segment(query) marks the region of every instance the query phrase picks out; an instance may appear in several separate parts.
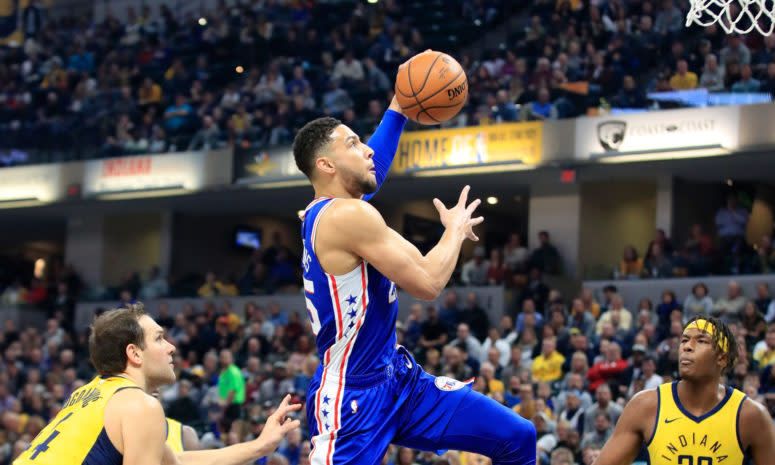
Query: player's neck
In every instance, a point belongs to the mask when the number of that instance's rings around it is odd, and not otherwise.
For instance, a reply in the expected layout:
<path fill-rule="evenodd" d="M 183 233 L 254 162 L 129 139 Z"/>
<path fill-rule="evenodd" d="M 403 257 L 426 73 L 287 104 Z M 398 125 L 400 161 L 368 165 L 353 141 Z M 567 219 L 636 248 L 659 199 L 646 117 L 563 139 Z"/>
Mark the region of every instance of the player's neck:
<path fill-rule="evenodd" d="M 710 410 L 716 406 L 723 397 L 723 393 L 720 389 L 720 379 L 717 377 L 694 380 L 682 379 L 678 384 L 677 392 L 682 405 L 691 411 L 699 411 L 701 414 Z"/>
<path fill-rule="evenodd" d="M 351 192 L 344 186 L 338 183 L 332 182 L 326 183 L 318 183 L 314 185 L 315 193 L 315 198 L 328 197 L 350 199 L 358 199 L 362 197 L 362 193 Z"/>
<path fill-rule="evenodd" d="M 141 389 L 147 393 L 151 392 L 146 380 L 144 376 L 140 373 L 130 368 L 116 376 L 122 377 L 129 380 L 138 385 Z"/>

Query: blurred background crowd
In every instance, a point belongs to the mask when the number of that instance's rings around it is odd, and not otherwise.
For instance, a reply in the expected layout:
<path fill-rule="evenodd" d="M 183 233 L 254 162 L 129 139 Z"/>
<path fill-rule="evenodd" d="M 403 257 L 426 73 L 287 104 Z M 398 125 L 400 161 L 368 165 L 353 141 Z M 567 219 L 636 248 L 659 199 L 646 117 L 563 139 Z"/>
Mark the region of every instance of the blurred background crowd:
<path fill-rule="evenodd" d="M 363 135 L 370 135 L 381 116 L 384 102 L 389 101 L 398 64 L 428 47 L 452 51 L 468 73 L 470 98 L 462 113 L 444 126 L 486 125 L 499 122 L 576 117 L 593 108 L 671 108 L 681 104 L 649 99 L 648 93 L 703 88 L 711 92 L 772 93 L 775 88 L 774 38 L 728 36 L 718 27 L 684 29 L 685 3 L 669 0 L 536 0 L 524 6 L 501 0 L 464 0 L 421 2 L 387 0 L 369 4 L 353 1 L 219 1 L 214 9 L 201 15 L 178 15 L 163 3 L 158 11 L 147 5 L 130 6 L 125 13 L 108 12 L 97 22 L 90 15 L 48 18 L 44 2 L 35 0 L 25 10 L 24 42 L 0 48 L 0 134 L 9 147 L 52 160 L 236 146 L 270 146 L 289 143 L 303 123 L 319 115 L 335 115 Z M 500 31 L 500 42 L 494 42 L 491 31 Z M 11 156 L 4 162 L 12 164 L 22 161 Z"/>
<path fill-rule="evenodd" d="M 588 465 L 611 434 L 625 403 L 636 393 L 676 379 L 679 342 L 685 322 L 698 313 L 716 315 L 729 323 L 739 343 L 740 359 L 728 374 L 727 382 L 775 411 L 775 302 L 766 283 L 758 284 L 755 295 L 743 296 L 737 283 L 730 281 L 726 295 L 711 296 L 700 281 L 686 297 L 667 290 L 656 296 L 643 296 L 636 308 L 626 308 L 614 285 L 607 286 L 599 296 L 588 288 L 573 296 L 565 296 L 543 284 L 531 281 L 530 288 L 495 322 L 482 307 L 476 292 L 460 295 L 453 289 L 446 292 L 440 305 L 414 302 L 408 316 L 396 324 L 397 340 L 411 351 L 427 372 L 463 380 L 476 377 L 472 388 L 513 409 L 536 425 L 540 457 L 553 465 L 577 463 Z M 304 308 L 283 308 L 274 302 L 264 307 L 251 302 L 236 310 L 229 299 L 194 299 L 173 316 L 164 300 L 147 309 L 165 329 L 167 339 L 177 347 L 173 362 L 178 381 L 159 392 L 167 415 L 195 428 L 204 447 L 218 447 L 247 440 L 259 434 L 267 416 L 287 393 L 302 403 L 319 358 Z M 12 320 L 5 321 L 0 337 L 0 445 L 3 463 L 8 463 L 56 413 L 71 392 L 95 376 L 87 354 L 88 331 L 74 331 L 65 309 L 55 309 L 43 329 L 17 326 Z M 308 463 L 309 441 L 304 414 L 302 430 L 290 434 L 277 453 L 261 463 L 282 464 Z M 439 457 L 429 453 L 391 448 L 384 463 L 417 464 L 465 463 L 455 451 Z"/>

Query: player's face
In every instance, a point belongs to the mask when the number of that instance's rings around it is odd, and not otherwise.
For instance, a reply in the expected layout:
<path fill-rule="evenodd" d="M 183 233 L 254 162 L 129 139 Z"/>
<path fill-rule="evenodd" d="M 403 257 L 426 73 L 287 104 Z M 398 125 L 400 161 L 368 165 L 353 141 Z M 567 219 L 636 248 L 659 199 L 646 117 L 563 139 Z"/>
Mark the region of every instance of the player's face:
<path fill-rule="evenodd" d="M 375 192 L 377 188 L 377 183 L 372 158 L 374 151 L 360 140 L 358 136 L 346 125 L 340 125 L 332 133 L 332 146 L 338 174 L 348 190 L 356 194 L 367 194 Z"/>
<path fill-rule="evenodd" d="M 143 370 L 145 373 L 147 386 L 152 389 L 165 385 L 172 384 L 175 380 L 175 375 L 173 367 L 173 354 L 176 348 L 164 338 L 164 330 L 150 317 L 146 315 L 141 318 L 139 322 L 144 331 L 146 348 L 143 351 Z"/>
<path fill-rule="evenodd" d="M 712 335 L 696 328 L 688 328 L 681 337 L 681 341 L 679 349 L 679 374 L 681 378 L 694 379 L 718 376 L 719 372 L 719 368 L 724 366 L 724 361 L 723 354 L 719 353 L 715 346 Z"/>

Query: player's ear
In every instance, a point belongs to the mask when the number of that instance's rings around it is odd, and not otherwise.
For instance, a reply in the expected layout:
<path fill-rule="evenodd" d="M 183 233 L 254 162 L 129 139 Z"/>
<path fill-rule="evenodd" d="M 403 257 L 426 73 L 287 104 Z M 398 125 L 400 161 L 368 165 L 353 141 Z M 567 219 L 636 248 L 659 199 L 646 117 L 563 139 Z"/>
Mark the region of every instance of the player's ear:
<path fill-rule="evenodd" d="M 717 364 L 722 368 L 722 372 L 726 371 L 728 367 L 729 362 L 729 358 L 727 354 L 724 352 L 718 349 L 717 354 Z"/>
<path fill-rule="evenodd" d="M 328 157 L 318 157 L 315 161 L 315 165 L 317 169 L 324 173 L 331 174 L 335 173 L 335 165 L 332 159 Z"/>
<path fill-rule="evenodd" d="M 133 344 L 128 344 L 126 348 L 126 352 L 127 360 L 131 363 L 138 365 L 142 362 L 142 355 L 140 349 L 137 345 Z"/>

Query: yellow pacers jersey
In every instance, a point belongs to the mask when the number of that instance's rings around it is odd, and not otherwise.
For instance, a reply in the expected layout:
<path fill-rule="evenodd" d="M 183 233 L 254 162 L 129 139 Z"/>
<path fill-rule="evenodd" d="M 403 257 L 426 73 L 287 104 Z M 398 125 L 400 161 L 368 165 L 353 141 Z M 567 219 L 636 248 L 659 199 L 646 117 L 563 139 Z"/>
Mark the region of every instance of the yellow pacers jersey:
<path fill-rule="evenodd" d="M 694 416 L 683 407 L 678 397 L 677 382 L 662 384 L 658 389 L 658 410 L 654 434 L 647 446 L 651 465 L 742 465 L 744 456 L 738 430 L 739 414 L 746 394 L 729 387 L 723 400 L 709 412 L 700 417 Z"/>
<path fill-rule="evenodd" d="M 97 377 L 87 384 L 73 392 L 57 415 L 40 433 L 31 443 L 29 447 L 14 461 L 14 465 L 121 465 L 123 457 L 113 445 L 105 432 L 103 419 L 105 406 L 114 393 L 122 389 L 139 387 L 133 382 L 121 377 L 111 377 L 105 378 Z"/>
<path fill-rule="evenodd" d="M 178 453 L 183 452 L 184 448 L 182 434 L 182 424 L 175 420 L 166 417 L 167 426 L 166 443 L 169 445 L 173 452 Z"/>

